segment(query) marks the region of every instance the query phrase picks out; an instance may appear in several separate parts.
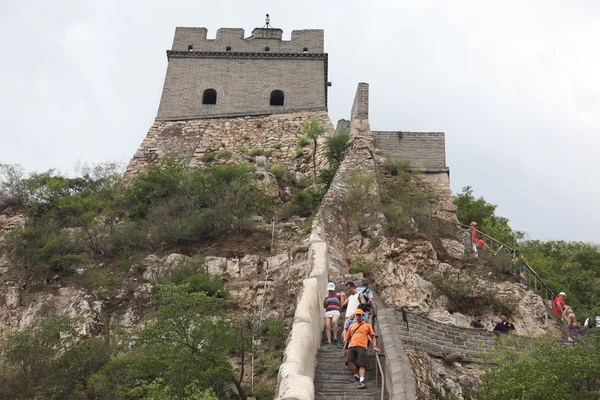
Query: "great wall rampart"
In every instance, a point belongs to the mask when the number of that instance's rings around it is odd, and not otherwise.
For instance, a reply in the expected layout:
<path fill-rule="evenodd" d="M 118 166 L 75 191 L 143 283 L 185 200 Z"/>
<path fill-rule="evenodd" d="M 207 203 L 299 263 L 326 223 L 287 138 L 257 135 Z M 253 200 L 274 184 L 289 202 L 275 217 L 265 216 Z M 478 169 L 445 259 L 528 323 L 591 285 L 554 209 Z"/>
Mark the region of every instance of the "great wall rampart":
<path fill-rule="evenodd" d="M 248 39 L 242 29 L 219 29 L 215 39 L 207 39 L 206 28 L 177 28 L 172 49 L 167 52 L 169 63 L 157 118 L 128 166 L 126 176 L 133 176 L 169 156 L 187 159 L 191 167 L 224 162 L 253 163 L 257 154 L 266 155 L 268 165 L 282 165 L 289 171 L 305 175 L 310 173 L 308 150 L 298 145 L 302 123 L 315 113 L 330 135 L 334 128 L 327 113 L 327 56 L 323 47 L 323 30 L 293 31 L 291 41 L 282 40 L 282 30 L 256 28 Z M 314 375 L 323 326 L 323 310 L 321 303 L 329 280 L 342 280 L 348 267 L 347 249 L 356 241 L 357 232 L 349 232 L 345 193 L 348 180 L 354 171 L 379 177 L 378 165 L 385 159 L 407 162 L 410 169 L 423 171 L 421 178 L 448 198 L 442 209 L 453 212 L 449 181 L 449 169 L 446 165 L 444 133 L 393 132 L 371 131 L 368 115 L 369 101 L 368 85 L 362 82 L 358 87 L 349 120 L 340 120 L 336 128 L 350 131 L 351 148 L 337 172 L 314 220 L 309 245 L 308 268 L 297 303 L 292 327 L 279 374 L 278 399 L 314 399 Z M 398 311 L 383 307 L 378 314 L 377 329 L 384 352 L 387 393 L 389 399 L 416 399 L 416 387 L 406 349 L 420 349 L 435 357 L 450 352 L 461 352 L 467 361 L 478 361 L 480 353 L 493 345 L 495 336 L 433 321 L 407 313 L 408 328 Z M 376 235 L 380 232 L 384 221 L 380 215 L 369 215 L 369 230 Z M 318 169 L 325 167 L 325 158 L 319 153 Z M 375 187 L 372 196 L 379 196 Z"/>

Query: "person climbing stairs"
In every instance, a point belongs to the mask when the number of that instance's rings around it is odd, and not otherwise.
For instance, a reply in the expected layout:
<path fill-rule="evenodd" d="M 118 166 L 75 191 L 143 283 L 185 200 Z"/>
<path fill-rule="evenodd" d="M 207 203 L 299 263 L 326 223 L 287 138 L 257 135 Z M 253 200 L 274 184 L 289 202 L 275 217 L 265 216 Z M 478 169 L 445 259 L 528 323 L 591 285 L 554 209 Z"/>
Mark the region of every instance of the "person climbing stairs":
<path fill-rule="evenodd" d="M 376 363 L 375 354 L 371 347 L 367 353 L 367 366 L 365 378 L 366 389 L 358 389 L 358 382 L 352 380 L 352 376 L 348 368 L 345 364 L 345 358 L 342 350 L 334 344 L 322 345 L 317 355 L 317 365 L 315 371 L 315 400 L 324 400 L 381 399 L 381 387 L 376 385 L 375 379 Z M 338 329 L 342 330 L 343 319 L 338 322 Z"/>

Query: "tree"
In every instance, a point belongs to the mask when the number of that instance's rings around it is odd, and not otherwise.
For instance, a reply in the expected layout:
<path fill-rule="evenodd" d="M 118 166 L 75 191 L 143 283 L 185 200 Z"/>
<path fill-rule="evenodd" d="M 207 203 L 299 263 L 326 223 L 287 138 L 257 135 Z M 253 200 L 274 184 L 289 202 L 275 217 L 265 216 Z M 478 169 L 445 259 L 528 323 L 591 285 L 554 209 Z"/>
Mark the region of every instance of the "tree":
<path fill-rule="evenodd" d="M 306 121 L 301 124 L 301 130 L 309 139 L 313 141 L 312 161 L 313 165 L 313 175 L 316 179 L 316 154 L 318 143 L 318 138 L 323 135 L 325 131 L 325 127 L 319 120 L 317 116 L 313 114 L 310 119 Z"/>
<path fill-rule="evenodd" d="M 600 335 L 594 335 L 589 337 L 585 337 L 574 347 L 557 344 L 554 340 L 547 338 L 537 339 L 529 345 L 513 349 L 500 343 L 491 361 L 496 365 L 489 369 L 481 376 L 482 386 L 471 393 L 471 398 L 482 400 L 511 399 L 536 400 L 587 399 L 600 399 L 600 364 L 596 361 L 600 356 Z"/>
<path fill-rule="evenodd" d="M 510 226 L 507 218 L 495 215 L 495 211 L 497 206 L 489 203 L 482 197 L 474 198 L 472 187 L 468 186 L 463 188 L 461 193 L 452 195 L 454 204 L 457 208 L 457 217 L 461 223 L 467 225 L 473 221 L 479 224 L 477 228 L 484 233 L 509 246 L 516 246 L 518 241 L 524 237 L 523 232 L 513 230 Z"/>
<path fill-rule="evenodd" d="M 332 169 L 337 170 L 337 169 L 343 160 L 350 146 L 350 135 L 345 129 L 341 129 L 333 134 L 327 137 L 325 141 L 325 155 L 331 165 Z"/>
<path fill-rule="evenodd" d="M 221 298 L 209 296 L 203 292 L 190 292 L 185 285 L 164 284 L 155 286 L 150 303 L 157 307 L 152 321 L 138 333 L 136 341 L 139 348 L 146 356 L 137 362 L 137 368 L 141 375 L 163 379 L 165 383 L 182 396 L 184 388 L 195 382 L 202 388 L 213 388 L 218 394 L 223 392 L 226 385 L 234 383 L 240 399 L 245 399 L 244 391 L 227 357 L 234 336 L 232 331 L 227 301 Z"/>

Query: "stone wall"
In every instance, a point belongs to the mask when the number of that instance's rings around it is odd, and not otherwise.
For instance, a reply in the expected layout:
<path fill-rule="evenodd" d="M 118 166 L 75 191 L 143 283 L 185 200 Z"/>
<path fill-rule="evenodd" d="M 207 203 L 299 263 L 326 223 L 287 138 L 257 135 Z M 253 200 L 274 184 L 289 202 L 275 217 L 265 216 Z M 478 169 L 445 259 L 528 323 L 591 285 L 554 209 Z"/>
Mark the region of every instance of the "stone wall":
<path fill-rule="evenodd" d="M 124 176 L 131 177 L 146 169 L 150 165 L 158 163 L 167 156 L 189 159 L 191 167 L 203 165 L 207 154 L 214 153 L 215 159 L 210 163 L 219 163 L 230 162 L 243 163 L 247 162 L 254 163 L 253 151 L 263 150 L 266 154 L 268 165 L 279 164 L 293 171 L 305 174 L 311 173 L 311 146 L 303 147 L 304 153 L 299 157 L 295 154 L 299 148 L 296 141 L 302 136 L 301 123 L 307 120 L 312 113 L 301 113 L 270 115 L 258 117 L 220 118 L 173 121 L 155 121 L 128 166 Z M 321 122 L 326 126 L 328 131 L 332 131 L 333 127 L 326 112 L 315 113 Z M 319 152 L 317 159 L 319 169 L 325 165 L 326 161 Z"/>
<path fill-rule="evenodd" d="M 244 29 L 218 29 L 216 39 L 207 39 L 207 28 L 177 27 L 171 51 L 166 51 L 169 61 L 157 116 L 158 120 L 172 120 L 221 116 L 253 115 L 302 111 L 323 111 L 327 109 L 327 85 L 328 56 L 324 51 L 324 30 L 292 31 L 292 41 L 283 41 L 281 29 L 256 28 L 250 38 L 244 38 Z M 203 93 L 208 89 L 216 90 L 216 104 L 203 104 Z M 283 91 L 284 97 L 282 105 L 270 105 L 271 93 L 276 90 Z"/>
<path fill-rule="evenodd" d="M 386 335 L 384 340 L 396 343 L 402 342 L 406 347 L 424 351 L 432 356 L 440 358 L 445 354 L 460 353 L 463 361 L 472 362 L 482 362 L 482 355 L 492 350 L 500 338 L 510 338 L 510 343 L 503 343 L 504 346 L 515 347 L 528 343 L 531 339 L 521 336 L 496 333 L 485 331 L 480 331 L 464 327 L 441 323 L 410 313 L 406 312 L 406 321 L 404 321 L 402 313 L 399 309 L 385 309 L 377 312 L 381 324 L 385 323 L 391 327 L 390 331 L 393 337 Z"/>
<path fill-rule="evenodd" d="M 397 323 L 393 309 L 382 309 L 377 311 L 375 330 L 378 335 L 378 345 L 385 356 L 381 359 L 384 365 L 384 380 L 388 400 L 412 400 L 416 399 L 416 388 L 410 361 L 406 353 L 401 337 L 394 332 L 397 330 Z"/>
<path fill-rule="evenodd" d="M 309 256 L 309 277 L 303 281 L 302 290 L 297 303 L 292 327 L 284 354 L 284 358 L 279 370 L 278 379 L 278 399 L 285 400 L 314 400 L 314 375 L 316 364 L 316 355 L 320 345 L 324 321 L 324 312 L 322 304 L 326 291 L 328 280 L 328 255 L 323 226 L 317 222 L 313 226 L 310 239 Z"/>
<path fill-rule="evenodd" d="M 397 161 L 401 160 L 408 162 L 411 169 L 415 169 L 427 172 L 436 172 L 449 171 L 446 165 L 445 150 L 445 134 L 442 132 L 412 132 L 390 131 L 374 131 L 375 145 L 386 152 L 392 160 Z"/>
<path fill-rule="evenodd" d="M 207 39 L 208 29 L 204 27 L 176 27 L 172 48 L 172 51 L 213 52 L 266 52 L 265 47 L 269 47 L 268 53 L 324 53 L 324 31 L 319 29 L 294 30 L 291 34 L 291 41 L 282 40 L 283 30 L 274 28 L 257 28 L 253 30 L 251 37 L 245 38 L 245 29 L 237 28 L 221 28 L 217 30 L 215 39 Z"/>

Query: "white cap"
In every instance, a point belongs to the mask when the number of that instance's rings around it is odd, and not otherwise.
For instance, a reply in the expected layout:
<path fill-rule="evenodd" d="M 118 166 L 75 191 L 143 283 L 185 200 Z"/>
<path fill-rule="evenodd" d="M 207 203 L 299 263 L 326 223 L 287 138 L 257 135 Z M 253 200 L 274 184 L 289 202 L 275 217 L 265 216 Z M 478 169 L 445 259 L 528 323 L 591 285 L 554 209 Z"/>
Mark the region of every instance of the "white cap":
<path fill-rule="evenodd" d="M 561 292 L 560 291 L 559 296 L 566 296 L 566 293 L 565 292 Z"/>
<path fill-rule="evenodd" d="M 327 286 L 327 290 L 329 291 L 331 290 L 335 290 L 335 284 L 333 282 L 329 282 Z"/>

